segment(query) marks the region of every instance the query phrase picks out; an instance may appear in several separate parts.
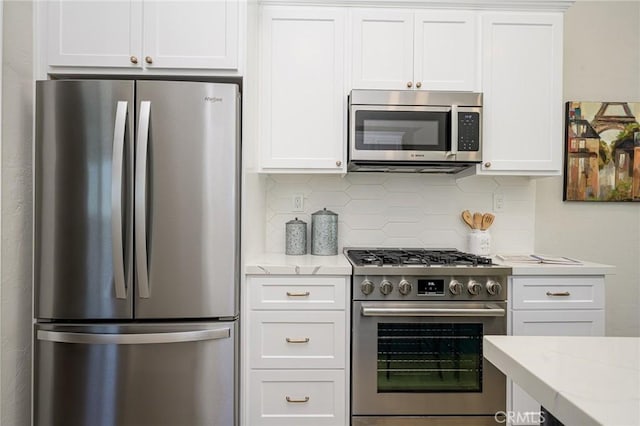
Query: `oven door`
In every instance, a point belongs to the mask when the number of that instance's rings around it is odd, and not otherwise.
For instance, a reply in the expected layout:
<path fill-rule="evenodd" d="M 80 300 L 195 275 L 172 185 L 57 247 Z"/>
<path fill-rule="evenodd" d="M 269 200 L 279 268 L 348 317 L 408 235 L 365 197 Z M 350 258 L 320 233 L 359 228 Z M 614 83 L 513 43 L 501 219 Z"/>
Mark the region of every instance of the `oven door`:
<path fill-rule="evenodd" d="M 398 415 L 403 416 L 467 415 L 472 416 L 494 416 L 496 412 L 506 410 L 506 391 L 505 376 L 483 357 L 483 335 L 506 335 L 506 302 L 393 302 L 353 302 L 352 353 L 352 412 L 354 416 Z"/>
<path fill-rule="evenodd" d="M 373 160 L 386 161 L 445 161 L 451 150 L 451 107 L 427 106 L 408 106 L 352 105 L 350 117 L 350 160 L 355 161 Z"/>

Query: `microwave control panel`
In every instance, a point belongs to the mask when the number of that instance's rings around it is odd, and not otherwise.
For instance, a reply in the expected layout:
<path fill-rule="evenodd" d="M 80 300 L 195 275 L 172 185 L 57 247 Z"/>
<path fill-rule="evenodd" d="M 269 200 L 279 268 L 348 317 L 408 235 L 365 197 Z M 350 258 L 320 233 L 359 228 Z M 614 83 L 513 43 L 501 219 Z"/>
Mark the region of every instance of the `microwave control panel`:
<path fill-rule="evenodd" d="M 458 112 L 458 151 L 479 151 L 480 147 L 480 114 L 477 112 Z"/>

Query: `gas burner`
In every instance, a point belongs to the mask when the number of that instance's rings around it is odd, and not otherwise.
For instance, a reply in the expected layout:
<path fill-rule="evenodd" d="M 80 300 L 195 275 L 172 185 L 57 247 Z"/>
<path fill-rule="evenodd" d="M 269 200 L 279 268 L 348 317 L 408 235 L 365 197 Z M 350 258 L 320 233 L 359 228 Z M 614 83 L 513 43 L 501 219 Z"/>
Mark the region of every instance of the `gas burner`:
<path fill-rule="evenodd" d="M 347 256 L 354 266 L 405 267 L 460 266 L 469 266 L 473 267 L 482 266 L 493 266 L 491 259 L 467 253 L 461 252 L 455 249 L 346 249 L 345 251 Z"/>

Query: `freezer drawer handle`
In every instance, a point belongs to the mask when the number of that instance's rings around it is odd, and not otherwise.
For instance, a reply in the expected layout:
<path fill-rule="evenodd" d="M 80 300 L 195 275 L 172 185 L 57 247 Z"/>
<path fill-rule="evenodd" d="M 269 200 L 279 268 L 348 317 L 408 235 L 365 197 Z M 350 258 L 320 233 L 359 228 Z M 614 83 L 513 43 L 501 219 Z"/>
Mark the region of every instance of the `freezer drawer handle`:
<path fill-rule="evenodd" d="M 124 156 L 124 149 L 125 133 L 128 104 L 126 101 L 118 101 L 117 105 L 114 132 L 112 160 L 111 193 L 111 211 L 112 253 L 114 273 L 114 283 L 116 298 L 121 299 L 127 299 L 125 279 L 123 241 L 122 228 L 122 179 Z"/>
<path fill-rule="evenodd" d="M 289 397 L 291 396 L 286 396 L 286 401 L 290 403 L 304 403 L 308 402 L 310 398 L 309 396 L 305 396 L 304 398 L 298 398 L 300 399 Z"/>
<path fill-rule="evenodd" d="M 311 340 L 308 337 L 299 339 L 286 337 L 286 342 L 289 343 L 307 343 Z"/>
<path fill-rule="evenodd" d="M 209 340 L 215 340 L 228 338 L 232 335 L 230 328 L 222 328 L 223 329 L 189 331 L 185 332 L 152 333 L 142 334 L 98 334 L 86 333 L 58 332 L 42 330 L 38 330 L 37 335 L 38 340 L 48 341 L 62 343 L 89 344 L 156 344 L 167 343 L 190 342 Z"/>
<path fill-rule="evenodd" d="M 305 292 L 286 292 L 286 295 L 289 297 L 308 297 L 310 294 L 309 290 Z"/>
<path fill-rule="evenodd" d="M 146 173 L 150 115 L 150 101 L 142 101 L 140 104 L 140 112 L 138 125 L 135 180 L 135 244 L 136 262 L 139 293 L 139 298 L 150 298 L 150 292 L 148 278 L 147 252 L 146 209 Z"/>
<path fill-rule="evenodd" d="M 505 310 L 494 305 L 487 305 L 487 308 L 388 308 L 362 305 L 361 310 L 362 316 L 406 317 L 500 317 L 505 316 Z"/>

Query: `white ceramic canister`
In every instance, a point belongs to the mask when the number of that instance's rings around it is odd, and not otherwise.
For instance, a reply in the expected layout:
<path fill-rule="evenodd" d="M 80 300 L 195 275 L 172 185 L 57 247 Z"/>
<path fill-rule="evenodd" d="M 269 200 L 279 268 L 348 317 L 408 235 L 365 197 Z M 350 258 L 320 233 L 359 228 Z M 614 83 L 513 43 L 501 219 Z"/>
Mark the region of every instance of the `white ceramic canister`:
<path fill-rule="evenodd" d="M 325 208 L 312 214 L 311 233 L 311 255 L 338 255 L 338 215 L 335 213 Z"/>
<path fill-rule="evenodd" d="M 285 226 L 286 230 L 286 246 L 285 255 L 303 255 L 307 254 L 307 223 L 296 218 L 287 222 Z"/>
<path fill-rule="evenodd" d="M 487 256 L 490 255 L 491 249 L 491 237 L 490 233 L 486 230 L 472 229 L 468 236 L 468 251 L 472 254 L 483 256 Z"/>

